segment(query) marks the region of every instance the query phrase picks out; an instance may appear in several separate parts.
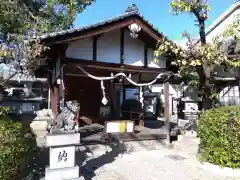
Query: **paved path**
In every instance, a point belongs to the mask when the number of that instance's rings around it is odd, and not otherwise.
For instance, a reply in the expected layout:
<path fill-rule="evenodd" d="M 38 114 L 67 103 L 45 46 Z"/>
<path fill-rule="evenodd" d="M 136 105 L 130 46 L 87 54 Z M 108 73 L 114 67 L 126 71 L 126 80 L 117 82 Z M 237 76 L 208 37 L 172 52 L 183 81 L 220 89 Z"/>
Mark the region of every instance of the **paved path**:
<path fill-rule="evenodd" d="M 177 149 L 152 150 L 135 152 L 130 154 L 123 154 L 122 156 L 118 156 L 115 154 L 117 158 L 103 162 L 104 165 L 100 167 L 102 159 L 96 158 L 96 161 L 90 159 L 86 160 L 82 167 L 83 175 L 82 179 L 103 180 L 240 180 L 240 178 L 236 178 L 224 177 L 204 171 L 198 167 L 198 161 L 196 157 L 197 143 L 197 138 L 185 137 L 183 141 Z M 98 159 L 100 164 L 98 164 Z"/>

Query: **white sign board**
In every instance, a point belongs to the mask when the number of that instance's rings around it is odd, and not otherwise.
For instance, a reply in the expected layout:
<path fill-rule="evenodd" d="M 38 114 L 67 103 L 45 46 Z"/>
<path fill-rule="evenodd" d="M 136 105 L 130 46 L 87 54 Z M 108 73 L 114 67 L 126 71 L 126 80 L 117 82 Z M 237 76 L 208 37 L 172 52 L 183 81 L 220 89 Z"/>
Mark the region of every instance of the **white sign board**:
<path fill-rule="evenodd" d="M 122 121 L 124 122 L 118 121 L 120 122 L 108 122 L 106 125 L 106 129 L 107 133 L 116 133 L 129 132 L 129 133 L 134 131 L 134 122 L 130 121 L 126 122 Z"/>
<path fill-rule="evenodd" d="M 186 102 L 185 105 L 185 111 L 190 112 L 199 110 L 198 109 L 198 103 L 192 103 Z"/>
<path fill-rule="evenodd" d="M 75 146 L 69 146 L 67 147 L 58 147 L 50 148 L 50 169 L 54 169 L 65 168 L 74 167 L 75 163 Z"/>

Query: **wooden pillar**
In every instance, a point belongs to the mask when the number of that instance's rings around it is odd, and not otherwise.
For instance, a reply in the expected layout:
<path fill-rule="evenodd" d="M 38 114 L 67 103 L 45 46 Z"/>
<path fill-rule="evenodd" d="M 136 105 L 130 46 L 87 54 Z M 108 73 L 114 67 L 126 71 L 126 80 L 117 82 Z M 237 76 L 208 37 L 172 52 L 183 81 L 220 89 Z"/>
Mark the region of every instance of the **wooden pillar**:
<path fill-rule="evenodd" d="M 120 31 L 120 61 L 121 67 L 124 67 L 124 28 L 121 28 Z M 122 101 L 123 103 L 126 99 L 126 90 L 124 84 L 124 77 L 122 80 Z"/>
<path fill-rule="evenodd" d="M 58 97 L 57 91 L 58 91 L 56 87 L 52 87 L 51 90 L 51 91 L 50 95 L 51 93 L 50 97 L 52 97 L 50 99 L 51 103 L 50 101 L 51 107 L 51 108 L 54 114 L 57 115 L 58 111 L 57 106 L 57 95 Z"/>
<path fill-rule="evenodd" d="M 115 119 L 117 117 L 116 110 L 117 105 L 116 102 L 116 90 L 114 81 L 112 81 L 114 80 L 110 81 L 111 89 L 110 87 L 111 101 L 111 117 Z"/>
<path fill-rule="evenodd" d="M 164 124 L 167 137 L 166 138 L 168 143 L 170 143 L 170 119 L 169 114 L 170 116 L 169 107 L 169 82 L 166 82 L 164 85 L 164 120 L 165 118 Z"/>
<path fill-rule="evenodd" d="M 122 101 L 123 103 L 126 99 L 126 89 L 124 83 L 124 78 L 122 81 Z"/>
<path fill-rule="evenodd" d="M 147 68 L 148 64 L 148 48 L 145 42 L 144 49 L 144 67 Z"/>
<path fill-rule="evenodd" d="M 115 82 L 115 92 L 116 106 L 116 118 L 120 118 L 120 110 L 121 106 L 120 102 L 121 102 L 120 98 L 121 92 L 121 88 L 120 84 L 116 84 Z"/>
<path fill-rule="evenodd" d="M 49 82 L 51 85 L 51 107 L 55 115 L 57 115 L 58 114 L 60 109 L 60 104 L 59 104 L 61 97 L 62 99 L 65 95 L 64 92 L 62 88 L 62 85 L 57 83 L 57 79 L 61 79 L 61 68 L 64 63 L 63 62 L 65 56 L 65 52 L 68 46 L 68 44 L 62 44 L 60 45 L 56 45 L 52 47 L 51 48 L 51 56 L 50 56 L 52 59 L 53 60 L 51 66 L 52 72 L 51 77 Z"/>
<path fill-rule="evenodd" d="M 98 50 L 97 46 L 97 42 L 99 38 L 102 34 L 97 35 L 93 36 L 93 42 L 92 40 L 93 44 L 93 61 L 97 61 L 97 50 Z"/>
<path fill-rule="evenodd" d="M 124 65 L 124 28 L 121 28 L 120 33 L 120 64 L 123 65 Z"/>

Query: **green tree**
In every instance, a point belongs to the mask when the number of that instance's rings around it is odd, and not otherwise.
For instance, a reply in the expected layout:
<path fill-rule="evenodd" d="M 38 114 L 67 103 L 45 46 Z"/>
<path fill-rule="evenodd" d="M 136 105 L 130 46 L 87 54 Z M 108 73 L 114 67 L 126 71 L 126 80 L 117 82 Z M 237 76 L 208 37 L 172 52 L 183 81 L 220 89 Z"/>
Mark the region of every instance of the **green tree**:
<path fill-rule="evenodd" d="M 68 29 L 73 27 L 73 23 L 77 14 L 82 12 L 87 6 L 91 5 L 94 0 L 1 0 L 0 7 L 0 64 L 3 64 L 11 69 L 11 77 L 18 73 L 30 74 L 44 62 L 44 57 L 41 56 L 43 51 L 47 50 L 47 48 L 44 44 L 40 44 L 39 36 L 44 34 Z M 2 80 L 2 86 L 7 82 Z"/>
<path fill-rule="evenodd" d="M 211 43 L 206 41 L 205 23 L 208 17 L 208 12 L 210 11 L 210 7 L 206 0 L 173 0 L 171 4 L 170 12 L 175 15 L 186 12 L 191 13 L 196 19 L 196 24 L 199 30 L 199 34 L 200 40 L 199 42 L 190 37 L 189 33 L 183 33 L 183 35 L 187 40 L 187 48 L 183 49 L 175 44 L 170 42 L 166 39 L 163 39 L 158 42 L 157 47 L 155 54 L 157 57 L 163 55 L 168 57 L 172 59 L 175 64 L 179 67 L 179 71 L 183 78 L 187 78 L 198 90 L 198 94 L 203 103 L 203 108 L 206 109 L 211 108 L 217 100 L 216 95 L 217 90 L 213 80 L 213 76 L 216 69 L 219 65 L 224 65 L 228 67 L 240 67 L 240 62 L 238 58 L 229 58 L 226 54 L 221 51 L 222 43 L 222 38 L 232 35 L 236 36 L 236 31 L 238 31 L 240 26 L 238 22 L 226 29 L 224 33 L 213 39 Z"/>

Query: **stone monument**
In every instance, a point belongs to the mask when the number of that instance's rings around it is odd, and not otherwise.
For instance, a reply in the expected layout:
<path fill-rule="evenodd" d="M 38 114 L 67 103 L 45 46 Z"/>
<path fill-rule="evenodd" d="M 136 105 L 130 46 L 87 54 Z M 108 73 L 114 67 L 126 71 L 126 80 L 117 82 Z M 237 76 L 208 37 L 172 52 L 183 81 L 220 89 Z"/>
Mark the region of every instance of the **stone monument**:
<path fill-rule="evenodd" d="M 75 146 L 80 143 L 80 134 L 75 127 L 77 124 L 74 123 L 75 113 L 76 108 L 70 105 L 72 104 L 69 101 L 67 110 L 62 109 L 60 114 L 58 114 L 54 121 L 50 123 L 50 127 L 49 132 L 46 136 L 46 146 L 50 148 L 50 157 L 49 166 L 45 170 L 45 180 L 75 180 L 79 179 L 79 167 L 75 165 Z"/>
<path fill-rule="evenodd" d="M 80 133 L 69 132 L 60 132 L 55 134 L 54 133 L 46 135 L 46 146 L 51 148 L 50 149 L 50 158 L 49 165 L 50 166 L 45 169 L 45 180 L 75 180 L 79 179 L 79 166 L 75 165 L 75 145 L 80 143 Z"/>

